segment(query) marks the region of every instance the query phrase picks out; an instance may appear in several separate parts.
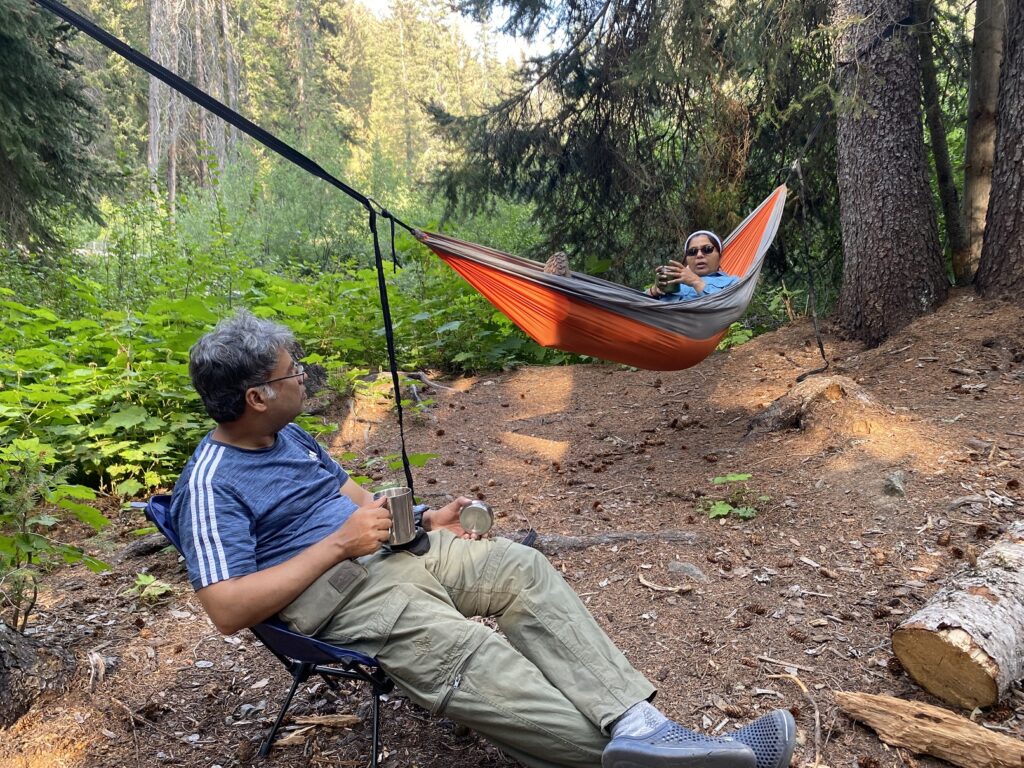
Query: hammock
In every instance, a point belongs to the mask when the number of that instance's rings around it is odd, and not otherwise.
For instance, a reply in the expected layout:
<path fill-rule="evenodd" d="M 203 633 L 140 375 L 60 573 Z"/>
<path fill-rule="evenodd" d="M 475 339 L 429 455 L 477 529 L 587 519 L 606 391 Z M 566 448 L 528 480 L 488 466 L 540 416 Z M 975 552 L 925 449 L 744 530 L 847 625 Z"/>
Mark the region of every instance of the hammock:
<path fill-rule="evenodd" d="M 755 290 L 763 259 L 777 232 L 787 192 L 783 184 L 755 209 L 723 243 L 721 270 L 741 277 L 739 282 L 716 293 L 681 302 L 663 302 L 642 292 L 574 271 L 568 278 L 543 272 L 543 264 L 443 235 L 417 231 L 417 237 L 537 343 L 543 346 L 591 356 L 650 370 L 680 370 L 697 364 L 714 350 L 730 324 L 742 316 Z"/>

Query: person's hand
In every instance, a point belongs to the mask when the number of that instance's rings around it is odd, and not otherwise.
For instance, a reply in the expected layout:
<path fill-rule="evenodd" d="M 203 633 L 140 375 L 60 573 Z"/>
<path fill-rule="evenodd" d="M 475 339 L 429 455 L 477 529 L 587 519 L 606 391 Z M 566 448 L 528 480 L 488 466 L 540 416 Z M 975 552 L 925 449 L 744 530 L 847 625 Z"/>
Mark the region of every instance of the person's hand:
<path fill-rule="evenodd" d="M 386 506 L 387 498 L 380 498 L 358 508 L 336 532 L 346 552 L 346 559 L 358 557 L 376 552 L 388 539 L 392 525 L 391 511 Z"/>
<path fill-rule="evenodd" d="M 699 293 L 703 292 L 704 283 L 700 276 L 695 273 L 683 262 L 670 260 L 667 265 L 663 268 L 664 282 L 671 284 L 684 284 L 689 286 Z"/>
<path fill-rule="evenodd" d="M 424 528 L 429 531 L 443 528 L 449 530 L 459 537 L 469 539 L 481 539 L 480 535 L 467 533 L 461 526 L 459 519 L 461 510 L 473 501 L 469 497 L 461 496 L 441 508 L 428 510 L 423 516 Z"/>

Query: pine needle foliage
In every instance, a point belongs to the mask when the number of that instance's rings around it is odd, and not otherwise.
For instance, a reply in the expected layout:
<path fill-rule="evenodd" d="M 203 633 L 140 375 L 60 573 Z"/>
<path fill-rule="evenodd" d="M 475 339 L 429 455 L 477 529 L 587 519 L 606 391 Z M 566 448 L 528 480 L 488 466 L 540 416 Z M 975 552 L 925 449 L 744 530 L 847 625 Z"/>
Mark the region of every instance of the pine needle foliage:
<path fill-rule="evenodd" d="M 537 36 L 549 29 L 562 30 L 557 48 L 522 65 L 514 88 L 498 103 L 474 116 L 458 118 L 433 105 L 431 110 L 440 132 L 461 149 L 441 170 L 436 183 L 454 210 L 485 209 L 495 195 L 534 201 L 548 237 L 545 248 L 569 250 L 576 268 L 606 272 L 609 278 L 625 282 L 648 274 L 651 266 L 676 253 L 686 233 L 698 227 L 730 232 L 748 206 L 781 178 L 819 114 L 829 106 L 830 57 L 827 4 L 821 0 L 712 3 L 684 0 L 669 3 L 656 0 L 569 0 L 565 2 L 466 0 L 460 8 L 483 19 L 499 4 L 511 13 L 503 31 Z M 825 174 L 834 168 L 834 143 L 824 158 Z M 760 178 L 750 179 L 751 168 L 756 167 Z"/>
<path fill-rule="evenodd" d="M 0 186 L 0 245 L 30 244 L 53 245 L 61 239 L 54 221 L 56 211 L 74 206 L 78 213 L 95 218 L 99 217 L 94 203 L 105 176 L 103 165 L 90 148 L 99 129 L 93 108 L 68 45 L 72 35 L 68 27 L 55 23 L 27 0 L 0 0 L 0 73 Z"/>

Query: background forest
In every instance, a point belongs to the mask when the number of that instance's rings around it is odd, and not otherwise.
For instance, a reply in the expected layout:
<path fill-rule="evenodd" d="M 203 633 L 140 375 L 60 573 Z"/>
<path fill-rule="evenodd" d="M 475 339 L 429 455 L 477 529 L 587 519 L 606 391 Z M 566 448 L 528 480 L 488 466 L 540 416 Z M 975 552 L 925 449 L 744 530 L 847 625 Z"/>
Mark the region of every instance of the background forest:
<path fill-rule="evenodd" d="M 397 0 L 377 13 L 356 0 L 79 0 L 73 8 L 299 149 L 404 220 L 532 258 L 566 249 L 575 269 L 637 286 L 698 226 L 728 233 L 777 183 L 789 182 L 792 201 L 745 325 L 726 338 L 731 343 L 811 311 L 834 311 L 838 327 L 871 345 L 943 299 L 951 281 L 969 282 L 982 259 L 987 190 L 978 192 L 978 167 L 991 171 L 1002 38 L 1020 43 L 1019 3 L 984 0 L 747 2 L 463 1 L 458 9 L 479 22 L 469 35 L 444 1 Z M 346 393 L 386 360 L 366 211 L 24 0 L 0 0 L 0 233 L 0 469 L 1 533 L 0 569 L 20 566 L 54 547 L 39 531 L 57 521 L 32 517 L 22 500 L 44 496 L 94 526 L 104 519 L 81 502 L 97 491 L 124 499 L 170 483 L 207 424 L 186 377 L 187 348 L 202 331 L 236 306 L 286 320 L 302 339 L 307 361 L 325 366 L 328 386 Z M 387 271 L 401 368 L 464 371 L 572 361 L 567 354 L 538 347 L 407 235 L 396 239 L 401 268 Z M 980 281 L 1002 291 L 1020 283 L 1020 254 Z M 526 59 L 501 53 L 505 34 L 535 43 Z M 971 159 L 971 147 L 987 146 L 988 160 Z"/>

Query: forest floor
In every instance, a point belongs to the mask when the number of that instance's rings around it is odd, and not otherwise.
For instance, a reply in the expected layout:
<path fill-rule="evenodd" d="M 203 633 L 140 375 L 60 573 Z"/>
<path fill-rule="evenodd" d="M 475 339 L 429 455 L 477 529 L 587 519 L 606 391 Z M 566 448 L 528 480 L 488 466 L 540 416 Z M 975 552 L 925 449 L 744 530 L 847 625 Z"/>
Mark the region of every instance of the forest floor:
<path fill-rule="evenodd" d="M 798 424 L 779 431 L 748 430 L 751 420 L 794 385 L 796 376 L 821 364 L 810 323 L 798 322 L 681 372 L 637 371 L 610 364 L 524 369 L 441 382 L 452 389 L 419 388 L 432 401 L 407 417 L 408 450 L 440 454 L 416 473 L 418 495 L 437 506 L 459 493 L 486 498 L 498 513 L 496 532 L 517 538 L 530 526 L 540 533 L 585 536 L 613 531 L 686 530 L 697 542 L 631 541 L 548 555 L 630 660 L 659 687 L 659 707 L 689 727 L 721 733 L 775 707 L 791 708 L 801 735 L 793 766 L 815 764 L 814 709 L 821 711 L 820 765 L 847 768 L 944 765 L 888 747 L 836 709 L 834 690 L 881 693 L 936 703 L 903 673 L 890 648 L 890 632 L 1017 517 L 1024 500 L 1024 313 L 1018 305 L 983 301 L 960 290 L 944 306 L 873 350 L 825 335 L 831 375 L 849 377 L 867 397 L 824 398 Z M 360 688 L 344 687 L 339 697 L 315 680 L 300 688 L 291 715 L 352 713 L 361 719 L 353 728 L 313 727 L 261 761 L 254 755 L 289 681 L 281 665 L 247 633 L 222 638 L 204 616 L 175 555 L 166 550 L 143 557 L 122 557 L 143 519 L 133 510 L 114 513 L 115 524 L 85 545 L 116 564 L 99 576 L 75 567 L 52 574 L 30 627 L 36 637 L 72 650 L 79 666 L 68 693 L 39 705 L 0 736 L 1 766 L 363 766 L 368 757 L 368 699 Z M 446 720 L 434 720 L 396 691 L 383 704 L 383 765 L 458 768 L 513 765 L 487 743 Z M 343 408 L 330 448 L 369 459 L 398 451 L 396 419 L 372 393 Z M 977 720 L 1011 736 L 1024 737 L 1024 692 L 1015 688 L 1000 706 L 977 715 Z M 126 593 L 143 569 L 174 587 L 156 603 Z M 708 517 L 715 500 L 756 507 L 754 519 Z M 731 473 L 749 473 L 743 500 L 712 479 Z M 377 479 L 399 480 L 401 472 L 377 473 Z M 789 674 L 809 687 L 806 697 Z"/>

